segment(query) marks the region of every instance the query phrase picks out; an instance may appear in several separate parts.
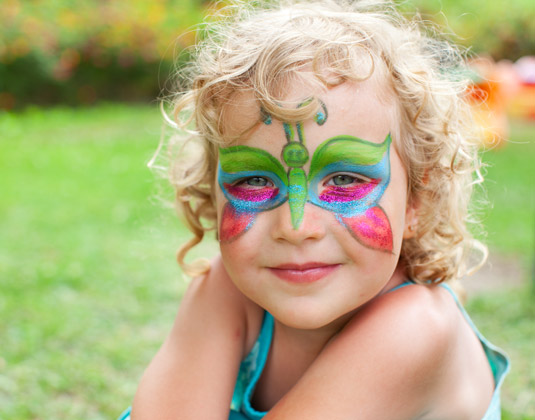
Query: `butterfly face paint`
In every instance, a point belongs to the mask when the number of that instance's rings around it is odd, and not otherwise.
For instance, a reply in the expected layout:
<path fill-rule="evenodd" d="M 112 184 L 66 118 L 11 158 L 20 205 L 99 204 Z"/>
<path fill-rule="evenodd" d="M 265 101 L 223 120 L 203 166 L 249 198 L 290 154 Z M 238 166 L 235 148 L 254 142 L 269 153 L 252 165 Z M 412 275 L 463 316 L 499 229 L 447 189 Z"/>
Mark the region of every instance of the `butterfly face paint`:
<path fill-rule="evenodd" d="M 221 241 L 230 241 L 249 229 L 254 221 L 255 216 L 258 212 L 270 210 L 280 205 L 287 200 L 288 192 L 288 184 L 286 172 L 280 162 L 267 152 L 261 149 L 244 146 L 235 146 L 227 148 L 220 148 L 218 179 L 219 185 L 228 201 L 224 206 L 219 234 Z"/>
<path fill-rule="evenodd" d="M 392 138 L 389 134 L 381 144 L 370 142 L 351 136 L 338 136 L 324 142 L 317 147 L 312 159 L 309 173 L 310 183 L 309 202 L 327 210 L 334 212 L 337 218 L 353 235 L 362 244 L 371 248 L 387 251 L 391 251 L 393 246 L 392 232 L 388 218 L 378 203 L 384 192 L 390 180 L 390 160 L 389 151 Z M 353 182 L 343 185 L 337 185 L 332 181 L 336 179 L 337 173 Z M 331 178 L 325 185 L 324 181 Z"/>
<path fill-rule="evenodd" d="M 224 242 L 231 241 L 249 229 L 254 222 L 257 213 L 274 209 L 288 200 L 294 229 L 298 229 L 302 221 L 306 201 L 334 213 L 339 222 L 348 229 L 359 242 L 368 247 L 385 251 L 392 251 L 392 232 L 388 218 L 378 203 L 388 185 L 390 177 L 390 167 L 389 148 L 392 140 L 389 134 L 381 145 L 350 136 L 337 136 L 327 140 L 318 146 L 312 157 L 308 177 L 302 167 L 310 160 L 301 123 L 296 124 L 298 138 L 296 140 L 293 126 L 283 123 L 287 143 L 282 150 L 281 158 L 287 167 L 287 172 L 281 162 L 264 150 L 246 146 L 236 146 L 220 149 L 219 184 L 228 202 L 224 206 L 220 229 L 220 240 Z M 327 110 L 322 103 L 322 110 L 316 115 L 315 122 L 321 126 L 327 120 Z M 264 123 L 269 125 L 272 121 L 270 116 L 264 118 Z M 344 182 L 333 182 L 341 176 Z"/>

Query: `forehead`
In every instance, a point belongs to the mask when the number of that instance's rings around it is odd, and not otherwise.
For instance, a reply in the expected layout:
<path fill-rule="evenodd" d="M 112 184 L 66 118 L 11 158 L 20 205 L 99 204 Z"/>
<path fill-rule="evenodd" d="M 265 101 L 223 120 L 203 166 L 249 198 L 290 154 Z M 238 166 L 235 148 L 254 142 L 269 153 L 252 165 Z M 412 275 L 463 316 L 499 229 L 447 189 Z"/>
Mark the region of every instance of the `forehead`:
<path fill-rule="evenodd" d="M 307 147 L 311 148 L 328 138 L 338 135 L 351 135 L 365 140 L 379 143 L 383 142 L 388 133 L 398 133 L 394 96 L 387 93 L 387 89 L 373 77 L 361 82 L 347 82 L 329 89 L 311 85 L 301 81 L 290 87 L 283 100 L 284 107 L 294 107 L 311 97 L 319 98 L 326 106 L 328 117 L 325 125 L 319 126 L 311 119 L 302 123 L 306 138 Z M 285 141 L 283 123 L 274 119 L 270 125 L 261 123 L 261 109 L 252 92 L 246 92 L 236 92 L 224 107 L 223 118 L 223 133 L 230 138 L 238 138 L 237 143 L 269 150 L 280 146 L 281 140 Z"/>

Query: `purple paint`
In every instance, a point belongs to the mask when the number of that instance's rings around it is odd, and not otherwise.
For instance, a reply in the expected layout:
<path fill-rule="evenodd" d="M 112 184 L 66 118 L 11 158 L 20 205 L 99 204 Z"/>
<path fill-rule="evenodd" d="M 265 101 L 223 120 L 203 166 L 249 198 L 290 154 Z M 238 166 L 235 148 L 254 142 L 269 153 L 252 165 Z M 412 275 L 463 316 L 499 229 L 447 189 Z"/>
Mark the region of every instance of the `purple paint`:
<path fill-rule="evenodd" d="M 347 202 L 359 200 L 371 193 L 381 180 L 373 180 L 373 181 L 365 183 L 342 187 L 340 186 L 331 186 L 333 185 L 326 186 L 319 197 L 323 201 L 331 203 L 334 202 Z"/>
<path fill-rule="evenodd" d="M 377 206 L 368 209 L 365 213 L 357 216 L 346 218 L 342 218 L 343 222 L 363 245 L 375 249 L 392 252 L 393 246 L 393 236 L 388 218 L 381 207 Z"/>
<path fill-rule="evenodd" d="M 243 187 L 238 185 L 224 184 L 224 186 L 227 192 L 237 199 L 245 201 L 256 202 L 266 201 L 271 199 L 275 197 L 279 192 L 279 188 L 269 187 L 255 188 L 247 187 Z"/>

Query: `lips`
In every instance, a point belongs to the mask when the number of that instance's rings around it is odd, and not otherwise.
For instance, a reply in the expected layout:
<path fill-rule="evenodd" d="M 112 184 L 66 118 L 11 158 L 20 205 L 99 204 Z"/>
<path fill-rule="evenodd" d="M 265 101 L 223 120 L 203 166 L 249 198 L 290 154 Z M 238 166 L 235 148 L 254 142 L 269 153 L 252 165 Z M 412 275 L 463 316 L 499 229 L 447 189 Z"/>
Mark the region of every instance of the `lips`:
<path fill-rule="evenodd" d="M 274 267 L 270 267 L 269 269 L 274 275 L 283 280 L 292 283 L 300 284 L 305 283 L 312 283 L 318 281 L 327 276 L 334 271 L 341 265 L 337 264 L 332 264 L 313 262 L 302 264 L 284 264 Z"/>

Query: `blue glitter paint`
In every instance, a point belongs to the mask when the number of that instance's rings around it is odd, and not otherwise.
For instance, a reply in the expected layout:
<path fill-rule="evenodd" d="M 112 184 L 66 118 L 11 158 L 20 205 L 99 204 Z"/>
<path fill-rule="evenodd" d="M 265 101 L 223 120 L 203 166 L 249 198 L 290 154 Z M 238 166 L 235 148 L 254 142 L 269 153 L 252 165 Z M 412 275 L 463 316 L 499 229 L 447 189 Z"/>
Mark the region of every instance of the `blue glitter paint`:
<path fill-rule="evenodd" d="M 271 115 L 267 113 L 267 111 L 263 108 L 260 109 L 261 117 L 261 118 L 264 124 L 269 125 L 272 123 L 272 119 Z"/>
<path fill-rule="evenodd" d="M 223 193 L 227 199 L 235 208 L 238 212 L 258 212 L 270 210 L 277 207 L 286 201 L 288 196 L 288 188 L 284 182 L 275 173 L 268 171 L 243 171 L 236 173 L 228 173 L 222 170 L 221 165 L 218 166 L 218 183 Z M 229 191 L 225 188 L 225 184 L 233 184 L 244 179 L 250 178 L 252 177 L 261 177 L 269 179 L 279 191 L 277 195 L 269 200 L 261 201 L 253 201 L 241 200 L 230 194 Z"/>
<path fill-rule="evenodd" d="M 309 182 L 309 202 L 317 206 L 343 216 L 344 217 L 352 217 L 360 213 L 364 213 L 367 209 L 376 205 L 383 194 L 389 183 L 390 177 L 389 152 L 387 152 L 381 161 L 374 165 L 356 165 L 343 162 L 337 162 L 326 166 Z M 324 201 L 319 198 L 318 191 L 319 187 L 323 181 L 328 175 L 339 172 L 360 174 L 369 178 L 379 180 L 377 186 L 365 197 L 361 200 L 350 201 L 346 202 L 334 201 L 330 202 Z"/>

